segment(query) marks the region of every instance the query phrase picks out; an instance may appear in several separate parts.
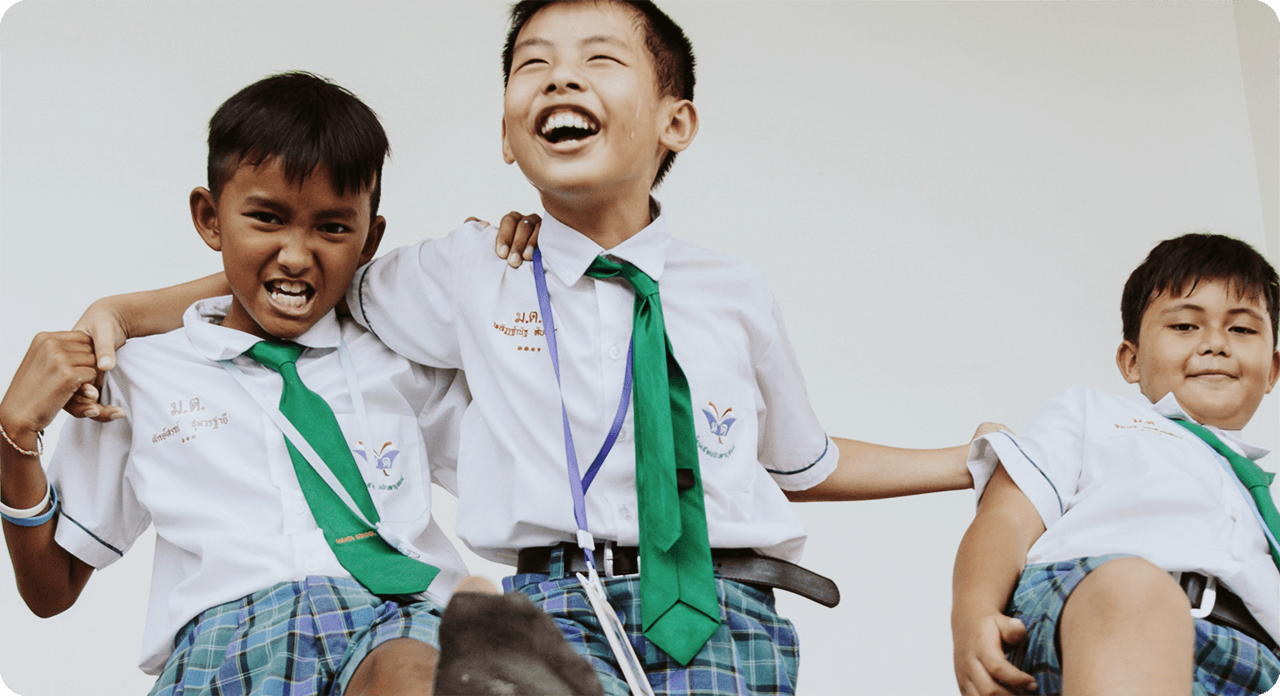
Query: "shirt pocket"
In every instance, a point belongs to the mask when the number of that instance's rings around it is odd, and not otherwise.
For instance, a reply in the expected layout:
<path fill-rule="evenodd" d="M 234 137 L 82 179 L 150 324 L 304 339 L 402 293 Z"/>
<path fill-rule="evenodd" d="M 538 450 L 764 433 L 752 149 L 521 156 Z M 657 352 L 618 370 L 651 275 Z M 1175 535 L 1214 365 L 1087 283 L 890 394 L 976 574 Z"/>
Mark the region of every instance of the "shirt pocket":
<path fill-rule="evenodd" d="M 339 420 L 353 455 L 381 519 L 390 522 L 412 522 L 429 513 L 430 480 L 425 453 L 416 419 L 392 414 L 369 414 L 370 433 L 364 433 L 355 417 L 349 415 L 339 416 Z M 365 447 L 364 440 L 366 436 L 370 439 L 369 447 Z"/>
<path fill-rule="evenodd" d="M 750 491 L 753 487 L 760 467 L 756 456 L 758 441 L 758 423 L 754 391 L 750 384 L 721 373 L 706 371 L 698 378 L 689 378 L 694 425 L 704 490 Z"/>

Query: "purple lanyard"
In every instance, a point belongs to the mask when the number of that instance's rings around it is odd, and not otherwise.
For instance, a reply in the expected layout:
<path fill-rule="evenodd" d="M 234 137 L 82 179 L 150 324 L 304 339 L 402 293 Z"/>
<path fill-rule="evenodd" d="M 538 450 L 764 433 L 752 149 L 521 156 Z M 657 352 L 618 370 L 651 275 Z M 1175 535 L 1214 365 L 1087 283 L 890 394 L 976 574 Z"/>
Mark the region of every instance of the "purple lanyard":
<path fill-rule="evenodd" d="M 535 249 L 533 253 L 533 270 L 544 330 L 560 394 L 568 475 L 573 500 L 575 520 L 580 531 L 587 532 L 588 528 L 584 496 L 616 440 L 622 426 L 629 405 L 632 386 L 632 357 L 634 341 L 629 345 L 626 361 L 623 387 L 618 409 L 610 430 L 598 453 L 584 476 L 579 476 L 579 467 L 563 396 L 554 323 L 540 249 Z M 586 555 L 594 567 L 593 549 L 584 548 Z"/>

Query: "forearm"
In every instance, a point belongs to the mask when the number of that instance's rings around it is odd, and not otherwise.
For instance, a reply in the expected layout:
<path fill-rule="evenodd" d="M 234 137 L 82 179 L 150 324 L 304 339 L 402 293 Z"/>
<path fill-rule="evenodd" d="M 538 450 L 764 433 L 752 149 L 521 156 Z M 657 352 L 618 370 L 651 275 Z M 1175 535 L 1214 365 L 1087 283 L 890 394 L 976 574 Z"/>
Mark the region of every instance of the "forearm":
<path fill-rule="evenodd" d="M 789 500 L 802 502 L 875 499 L 968 488 L 974 486 L 966 465 L 969 445 L 938 449 L 904 449 L 833 437 L 840 453 L 835 471 L 821 483 L 807 490 L 786 492 Z"/>
<path fill-rule="evenodd" d="M 958 548 L 953 574 L 952 629 L 958 636 L 962 626 L 987 616 L 1003 613 L 1012 594 L 1025 563 L 1027 546 L 1008 520 L 998 515 L 980 515 L 975 519 L 966 532 Z"/>
<path fill-rule="evenodd" d="M 18 590 L 24 601 L 35 614 L 44 618 L 60 613 L 75 602 L 92 572 L 92 568 L 58 545 L 54 537 L 58 520 L 56 514 L 53 519 L 39 526 L 25 527 L 6 521 L 1 523 Z M 22 454 L 7 443 L 0 443 L 6 449 L 0 452 L 0 500 L 9 507 L 25 510 L 38 505 L 48 490 L 48 482 L 41 467 L 39 458 Z M 23 449 L 35 450 L 35 434 L 15 433 L 10 436 Z"/>
<path fill-rule="evenodd" d="M 132 338 L 163 333 L 182 327 L 182 315 L 190 305 L 201 299 L 229 294 L 230 289 L 223 272 L 208 277 L 161 289 L 117 295 L 100 300 L 95 304 L 104 303 L 118 316 L 128 338 Z"/>
<path fill-rule="evenodd" d="M 967 619 L 1003 612 L 1025 565 L 1027 555 L 1033 544 L 1045 532 L 1045 526 L 1037 510 L 1016 485 L 1002 466 L 997 466 L 983 494 L 975 517 L 965 534 L 958 549 L 953 576 L 953 630 Z"/>

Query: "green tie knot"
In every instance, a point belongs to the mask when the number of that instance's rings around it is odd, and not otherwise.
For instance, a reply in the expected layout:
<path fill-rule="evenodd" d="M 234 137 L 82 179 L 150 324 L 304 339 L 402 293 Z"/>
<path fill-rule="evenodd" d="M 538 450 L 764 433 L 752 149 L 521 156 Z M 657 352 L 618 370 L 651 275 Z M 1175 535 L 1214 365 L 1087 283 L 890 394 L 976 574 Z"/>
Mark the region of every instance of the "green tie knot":
<path fill-rule="evenodd" d="M 305 348 L 299 344 L 268 341 L 263 340 L 244 352 L 251 358 L 276 372 L 280 372 L 283 365 L 295 363 Z"/>
<path fill-rule="evenodd" d="M 595 278 L 604 278 L 620 276 L 632 286 L 637 296 L 645 299 L 657 295 L 659 291 L 658 283 L 631 263 L 627 262 L 615 262 L 598 255 L 593 261 L 586 272 L 588 276 Z"/>

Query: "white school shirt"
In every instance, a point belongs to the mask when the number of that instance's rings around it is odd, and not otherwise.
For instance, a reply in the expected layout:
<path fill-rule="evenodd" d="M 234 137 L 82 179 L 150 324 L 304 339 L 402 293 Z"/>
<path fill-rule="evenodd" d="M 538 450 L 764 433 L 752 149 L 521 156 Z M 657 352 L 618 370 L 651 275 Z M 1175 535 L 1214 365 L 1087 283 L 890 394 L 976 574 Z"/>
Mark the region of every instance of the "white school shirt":
<path fill-rule="evenodd" d="M 1084 386 L 1070 388 L 1038 410 L 1021 434 L 993 433 L 974 441 L 968 463 L 979 499 L 999 462 L 1036 508 L 1047 528 L 1028 553 L 1027 564 L 1045 563 L 1111 553 L 1135 554 L 1169 572 L 1192 571 L 1215 576 L 1243 600 L 1250 611 L 1274 638 L 1280 639 L 1280 574 L 1270 555 L 1267 540 L 1245 491 L 1223 465 L 1224 460 L 1194 434 L 1168 419 L 1175 417 L 1192 422 L 1171 393 L 1153 405 L 1141 393 L 1130 400 Z M 1234 451 L 1255 460 L 1269 451 L 1243 442 L 1235 433 L 1207 426 Z"/>
<path fill-rule="evenodd" d="M 495 232 L 472 223 L 442 238 L 395 250 L 360 271 L 347 298 L 354 315 L 399 354 L 425 364 L 466 369 L 473 400 L 463 419 L 458 471 L 458 536 L 482 557 L 513 565 L 519 549 L 575 541 L 576 531 L 568 479 L 559 392 L 544 335 L 531 263 L 514 270 L 493 253 Z M 752 548 L 794 562 L 801 556 L 806 532 L 781 489 L 804 489 L 819 483 L 834 470 L 839 453 L 815 417 L 776 302 L 760 271 L 742 261 L 672 238 L 663 215 L 607 254 L 631 262 L 658 282 L 669 341 L 690 385 L 710 544 L 714 548 Z M 544 212 L 539 239 L 556 330 L 565 401 L 581 471 L 585 473 L 604 440 L 618 408 L 632 327 L 634 292 L 622 279 L 596 280 L 583 273 L 603 248 Z M 638 546 L 633 418 L 629 409 L 619 438 L 585 497 L 589 529 L 596 538 Z"/>
<path fill-rule="evenodd" d="M 150 524 L 155 526 L 157 538 L 140 667 L 152 675 L 164 668 L 176 632 L 201 611 L 281 583 L 316 575 L 350 577 L 331 551 L 302 494 L 283 436 L 255 399 L 216 361 L 230 358 L 274 405 L 282 392 L 281 376 L 241 354 L 261 339 L 219 325 L 230 304 L 229 296 L 201 301 L 185 311 L 183 328 L 163 335 L 131 340 L 117 352 L 117 367 L 106 373 L 103 400 L 124 409 L 125 418 L 107 424 L 72 419 L 64 426 L 48 472 L 63 501 L 55 538 L 62 547 L 98 570 L 119 559 Z M 332 311 L 294 341 L 308 347 L 296 363 L 302 381 L 331 405 L 353 452 L 363 452 L 364 434 L 358 424 L 337 347 L 343 338 L 349 347 L 367 410 L 377 464 L 355 455 L 382 520 L 421 553 L 424 561 L 442 569 L 426 593 L 443 605 L 465 573 L 464 562 L 430 515 L 430 477 L 452 489 L 458 421 L 469 398 L 460 372 L 422 368 L 396 355 L 354 322 L 336 320 Z"/>

